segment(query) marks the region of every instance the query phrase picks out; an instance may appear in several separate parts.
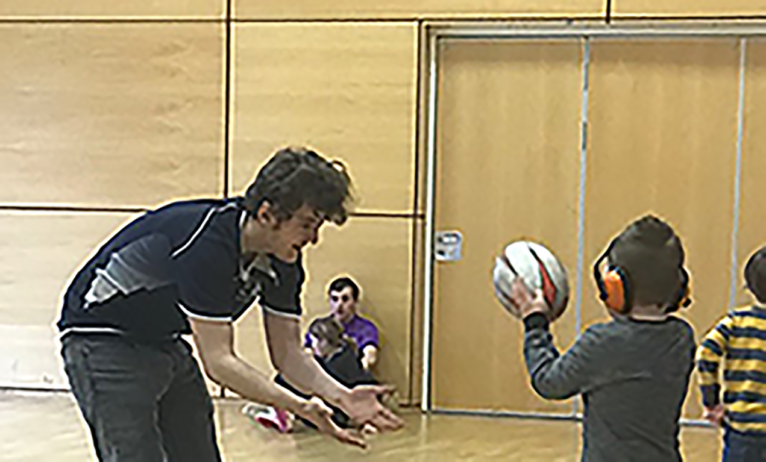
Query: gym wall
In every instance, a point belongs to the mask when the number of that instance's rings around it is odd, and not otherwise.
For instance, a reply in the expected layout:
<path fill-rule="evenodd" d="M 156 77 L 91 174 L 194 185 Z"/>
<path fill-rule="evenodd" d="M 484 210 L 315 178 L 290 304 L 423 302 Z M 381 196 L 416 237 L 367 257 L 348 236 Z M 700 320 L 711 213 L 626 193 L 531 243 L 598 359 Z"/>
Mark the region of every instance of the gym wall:
<path fill-rule="evenodd" d="M 383 344 L 378 376 L 398 386 L 403 402 L 417 402 L 420 393 L 422 281 L 423 177 L 420 46 L 424 23 L 431 20 L 565 18 L 585 19 L 674 17 L 704 19 L 764 14 L 755 1 L 706 1 L 548 0 L 356 1 L 136 0 L 132 2 L 99 2 L 92 0 L 5 0 L 0 3 L 0 203 L 0 386 L 38 389 L 67 387 L 58 357 L 54 322 L 58 315 L 61 293 L 75 270 L 115 228 L 144 210 L 175 199 L 238 194 L 251 180 L 258 166 L 276 149 L 287 144 L 308 144 L 329 156 L 345 159 L 357 183 L 359 202 L 357 213 L 342 229 L 324 228 L 321 245 L 307 253 L 309 278 L 305 294 L 306 320 L 326 311 L 325 285 L 337 274 L 352 274 L 364 289 L 362 311 L 380 324 Z M 238 323 L 237 341 L 241 353 L 256 364 L 270 369 L 257 309 Z M 744 196 L 742 226 L 742 237 L 758 243 L 757 201 Z M 759 191 L 754 176 L 743 176 L 744 190 Z M 744 165 L 757 170 L 759 160 L 747 157 Z"/>

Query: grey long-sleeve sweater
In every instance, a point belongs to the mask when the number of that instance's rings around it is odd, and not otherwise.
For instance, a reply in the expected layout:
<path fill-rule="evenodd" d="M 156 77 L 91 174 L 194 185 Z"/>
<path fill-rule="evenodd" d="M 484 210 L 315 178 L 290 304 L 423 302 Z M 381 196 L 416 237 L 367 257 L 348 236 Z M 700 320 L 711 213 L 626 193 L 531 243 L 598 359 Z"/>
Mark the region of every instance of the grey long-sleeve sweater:
<path fill-rule="evenodd" d="M 524 353 L 533 388 L 541 396 L 548 399 L 566 399 L 582 393 L 584 406 L 582 462 L 674 462 L 682 460 L 679 449 L 679 419 L 693 365 L 695 345 L 693 328 L 685 321 L 674 316 L 662 321 L 637 321 L 625 318 L 616 318 L 610 322 L 595 324 L 586 329 L 571 348 L 562 355 L 556 350 L 546 317 L 541 314 L 533 314 L 524 319 L 525 331 Z"/>

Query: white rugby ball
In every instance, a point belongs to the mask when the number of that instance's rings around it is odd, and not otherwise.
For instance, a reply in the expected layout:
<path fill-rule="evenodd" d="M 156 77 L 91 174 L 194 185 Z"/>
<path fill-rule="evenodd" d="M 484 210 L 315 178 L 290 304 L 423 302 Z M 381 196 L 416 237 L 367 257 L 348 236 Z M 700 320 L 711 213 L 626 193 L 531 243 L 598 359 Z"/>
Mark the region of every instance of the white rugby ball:
<path fill-rule="evenodd" d="M 533 291 L 538 289 L 542 290 L 544 298 L 551 312 L 551 319 L 554 320 L 561 316 L 567 307 L 569 296 L 568 278 L 565 268 L 554 254 L 544 246 L 530 241 L 516 241 L 506 246 L 502 253 L 496 259 L 493 274 L 493 281 L 496 297 L 505 309 L 515 317 L 520 317 L 519 308 L 512 302 L 510 297 L 512 284 L 517 277 L 521 277 L 528 288 Z"/>

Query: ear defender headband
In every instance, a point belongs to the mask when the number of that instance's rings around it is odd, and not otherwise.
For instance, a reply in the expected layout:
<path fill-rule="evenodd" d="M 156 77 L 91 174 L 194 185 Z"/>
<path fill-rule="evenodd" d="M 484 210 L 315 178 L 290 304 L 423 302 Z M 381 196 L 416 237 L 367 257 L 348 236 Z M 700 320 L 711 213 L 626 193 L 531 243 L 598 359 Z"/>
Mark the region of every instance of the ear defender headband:
<path fill-rule="evenodd" d="M 610 263 L 602 272 L 601 265 L 610 253 L 615 243 L 615 238 L 610 244 L 604 253 L 598 258 L 593 267 L 593 275 L 598 291 L 599 298 L 608 309 L 622 315 L 629 313 L 633 305 L 633 299 L 631 291 L 630 276 L 626 269 Z M 665 313 L 675 312 L 682 307 L 686 308 L 691 304 L 690 291 L 690 278 L 686 269 L 680 265 L 679 270 L 680 286 L 679 290 L 669 303 Z"/>
<path fill-rule="evenodd" d="M 690 280 L 689 272 L 682 266 L 679 269 L 681 282 L 679 290 L 674 298 L 673 298 L 666 311 L 669 313 L 677 311 L 681 308 L 686 308 L 691 305 L 692 301 L 691 297 Z"/>

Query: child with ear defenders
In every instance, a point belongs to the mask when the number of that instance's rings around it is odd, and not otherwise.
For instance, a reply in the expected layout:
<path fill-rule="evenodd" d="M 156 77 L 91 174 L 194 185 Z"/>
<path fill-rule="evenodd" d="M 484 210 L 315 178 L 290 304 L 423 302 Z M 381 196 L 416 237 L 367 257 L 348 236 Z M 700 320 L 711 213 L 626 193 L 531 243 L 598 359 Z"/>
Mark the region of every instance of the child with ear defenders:
<path fill-rule="evenodd" d="M 540 292 L 532 295 L 520 279 L 515 280 L 510 298 L 520 309 L 525 329 L 524 354 L 533 389 L 543 398 L 559 400 L 581 394 L 584 403 L 582 462 L 649 462 L 682 461 L 679 446 L 679 419 L 693 365 L 695 346 L 693 329 L 687 322 L 670 314 L 688 304 L 688 276 L 684 268 L 684 251 L 680 240 L 668 224 L 652 216 L 646 216 L 632 223 L 612 241 L 606 251 L 594 265 L 594 274 L 600 295 L 612 317 L 611 321 L 592 325 L 583 332 L 572 347 L 562 355 L 556 350 L 549 328 L 548 308 Z M 605 258 L 607 262 L 605 269 L 600 266 Z"/>
<path fill-rule="evenodd" d="M 724 444 L 722 461 L 753 462 L 766 462 L 766 246 L 751 255 L 745 266 L 744 276 L 747 288 L 756 297 L 756 304 L 735 309 L 726 316 L 706 335 L 697 351 L 697 369 L 700 379 L 700 388 L 706 419 L 724 428 Z M 724 356 L 723 387 L 719 384 L 719 366 Z M 720 398 L 723 390 L 723 404 Z"/>

